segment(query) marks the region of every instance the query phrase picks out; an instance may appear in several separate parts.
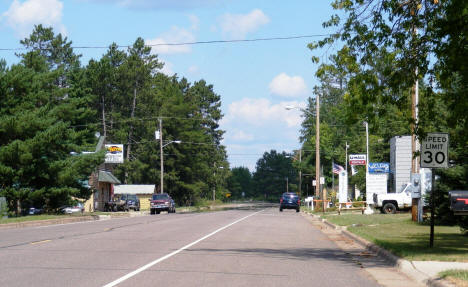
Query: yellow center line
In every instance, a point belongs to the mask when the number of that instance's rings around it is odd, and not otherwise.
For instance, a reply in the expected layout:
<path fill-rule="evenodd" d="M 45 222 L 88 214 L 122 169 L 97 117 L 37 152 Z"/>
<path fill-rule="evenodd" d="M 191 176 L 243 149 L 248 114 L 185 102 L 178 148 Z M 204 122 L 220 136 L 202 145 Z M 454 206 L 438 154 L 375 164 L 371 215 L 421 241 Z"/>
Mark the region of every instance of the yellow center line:
<path fill-rule="evenodd" d="M 29 244 L 35 245 L 33 244 L 37 244 L 49 242 L 52 240 L 43 240 L 41 241 L 32 242 Z"/>

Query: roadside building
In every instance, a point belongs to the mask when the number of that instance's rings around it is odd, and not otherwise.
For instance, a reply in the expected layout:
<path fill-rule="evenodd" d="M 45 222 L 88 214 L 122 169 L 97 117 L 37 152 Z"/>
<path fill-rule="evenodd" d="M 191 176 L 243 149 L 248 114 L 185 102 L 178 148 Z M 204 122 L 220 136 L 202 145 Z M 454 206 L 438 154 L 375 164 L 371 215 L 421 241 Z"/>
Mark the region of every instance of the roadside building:
<path fill-rule="evenodd" d="M 155 191 L 155 185 L 136 184 L 134 185 L 115 185 L 114 188 L 114 193 L 115 195 L 122 194 L 133 194 L 137 195 L 140 201 L 140 209 L 143 210 L 149 210 L 150 208 L 150 203 L 149 199 L 151 198 Z"/>
<path fill-rule="evenodd" d="M 398 192 L 406 183 L 410 182 L 411 170 L 412 153 L 411 142 L 411 136 L 396 136 L 390 139 L 390 168 L 392 185 L 391 189 L 395 192 Z"/>
<path fill-rule="evenodd" d="M 104 211 L 105 202 L 106 203 L 112 199 L 114 190 L 114 185 L 121 183 L 112 173 L 115 164 L 110 164 L 105 162 L 97 167 L 95 171 L 90 175 L 88 183 L 93 192 L 88 200 L 86 200 L 84 204 L 85 212 Z M 105 148 L 105 137 L 100 136 L 95 152 L 97 152 Z"/>

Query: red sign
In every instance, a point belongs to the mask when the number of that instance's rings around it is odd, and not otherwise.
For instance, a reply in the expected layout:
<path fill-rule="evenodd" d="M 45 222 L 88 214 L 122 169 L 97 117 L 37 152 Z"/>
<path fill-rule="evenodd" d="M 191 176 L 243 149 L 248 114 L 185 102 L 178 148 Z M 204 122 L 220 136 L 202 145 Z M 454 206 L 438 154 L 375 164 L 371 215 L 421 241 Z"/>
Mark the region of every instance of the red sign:
<path fill-rule="evenodd" d="M 364 154 L 352 154 L 350 155 L 349 156 L 349 164 L 352 165 L 366 165 L 366 155 Z"/>

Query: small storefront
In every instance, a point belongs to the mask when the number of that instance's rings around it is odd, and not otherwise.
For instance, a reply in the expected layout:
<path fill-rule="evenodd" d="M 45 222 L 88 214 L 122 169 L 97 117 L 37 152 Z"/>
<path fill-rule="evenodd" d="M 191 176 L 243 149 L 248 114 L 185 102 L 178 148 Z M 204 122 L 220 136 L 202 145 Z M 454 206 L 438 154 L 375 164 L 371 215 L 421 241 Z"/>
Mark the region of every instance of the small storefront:
<path fill-rule="evenodd" d="M 112 199 L 114 190 L 114 184 L 120 184 L 120 182 L 111 172 L 107 171 L 100 170 L 92 175 L 90 179 L 90 184 L 93 188 L 94 191 L 90 198 L 85 202 L 85 212 L 104 211 L 105 202 L 106 203 Z"/>
<path fill-rule="evenodd" d="M 116 195 L 119 194 L 136 194 L 140 201 L 140 209 L 143 210 L 149 210 L 150 208 L 150 203 L 149 199 L 151 198 L 155 191 L 155 185 L 152 185 L 137 184 L 133 185 L 115 185 L 114 188 L 114 192 Z"/>

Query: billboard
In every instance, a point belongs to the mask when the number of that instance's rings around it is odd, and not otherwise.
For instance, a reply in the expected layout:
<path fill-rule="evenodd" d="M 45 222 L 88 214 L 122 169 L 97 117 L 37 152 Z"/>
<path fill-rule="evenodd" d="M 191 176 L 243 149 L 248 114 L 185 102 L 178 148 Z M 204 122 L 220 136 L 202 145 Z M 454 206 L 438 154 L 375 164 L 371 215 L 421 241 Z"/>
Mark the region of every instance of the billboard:
<path fill-rule="evenodd" d="M 366 154 L 352 154 L 350 155 L 349 156 L 349 163 L 351 166 L 354 165 L 366 165 Z"/>
<path fill-rule="evenodd" d="M 106 144 L 105 146 L 106 150 L 105 163 L 123 163 L 124 161 L 124 149 L 123 144 Z"/>
<path fill-rule="evenodd" d="M 368 165 L 368 169 L 369 173 L 389 173 L 390 171 L 390 163 L 384 162 L 378 162 L 372 163 L 371 161 Z"/>

